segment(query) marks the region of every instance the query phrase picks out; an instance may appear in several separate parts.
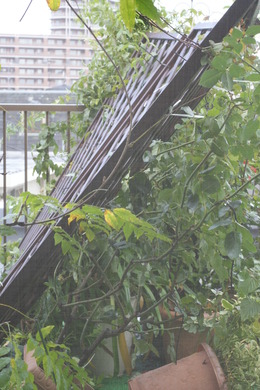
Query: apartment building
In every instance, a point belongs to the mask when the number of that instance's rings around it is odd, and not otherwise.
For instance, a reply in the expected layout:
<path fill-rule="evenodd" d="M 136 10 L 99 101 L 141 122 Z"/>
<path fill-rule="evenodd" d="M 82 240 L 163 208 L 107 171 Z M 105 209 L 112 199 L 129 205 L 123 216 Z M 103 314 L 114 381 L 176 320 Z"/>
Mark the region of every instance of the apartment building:
<path fill-rule="evenodd" d="M 20 35 L 0 34 L 0 90 L 44 90 L 70 87 L 77 79 L 81 71 L 86 71 L 87 65 L 91 58 L 92 53 L 89 42 L 90 38 L 86 29 L 78 21 L 66 2 L 62 2 L 58 11 L 51 13 L 51 28 L 50 35 L 45 36 L 29 35 Z M 78 13 L 88 0 L 80 0 L 72 3 Z M 110 0 L 111 6 L 115 7 L 119 0 Z"/>
<path fill-rule="evenodd" d="M 64 35 L 62 36 L 80 35 L 84 34 L 85 37 L 89 35 L 88 31 L 85 27 L 80 24 L 78 20 L 76 20 L 74 12 L 71 9 L 66 2 L 61 2 L 58 12 L 53 12 L 51 15 L 51 35 Z M 88 0 L 76 0 L 71 2 L 74 9 L 79 13 L 80 13 L 83 7 L 88 4 Z M 114 9 L 118 8 L 119 0 L 109 0 L 110 5 Z"/>
<path fill-rule="evenodd" d="M 88 41 L 84 37 L 59 35 L 51 36 L 37 36 L 27 35 L 21 36 L 0 34 L 0 62 L 1 66 L 0 75 L 0 89 L 19 90 L 43 90 L 65 86 L 70 87 L 79 75 L 80 71 L 85 69 L 91 58 L 91 52 Z"/>

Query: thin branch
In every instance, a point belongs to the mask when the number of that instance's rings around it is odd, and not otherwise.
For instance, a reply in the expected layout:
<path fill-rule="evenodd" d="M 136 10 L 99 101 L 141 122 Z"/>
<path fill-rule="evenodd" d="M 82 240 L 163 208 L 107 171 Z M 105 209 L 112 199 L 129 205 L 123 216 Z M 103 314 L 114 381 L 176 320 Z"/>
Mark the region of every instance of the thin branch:
<path fill-rule="evenodd" d="M 211 149 L 204 157 L 201 161 L 193 171 L 187 180 L 184 186 L 183 196 L 182 199 L 181 206 L 179 207 L 183 208 L 187 191 L 189 184 L 195 175 L 200 169 L 208 159 L 211 155 L 212 153 Z"/>
<path fill-rule="evenodd" d="M 33 0 L 30 0 L 30 2 L 22 16 L 19 21 L 20 23 L 22 21 L 26 14 L 29 9 L 29 8 L 31 5 Z"/>
<path fill-rule="evenodd" d="M 64 0 L 68 5 L 72 11 L 81 22 L 88 30 L 107 57 L 112 64 L 120 80 L 125 94 L 129 109 L 129 130 L 126 139 L 124 148 L 115 166 L 109 175 L 104 181 L 100 187 L 101 190 L 106 186 L 107 182 L 112 178 L 120 165 L 128 149 L 130 141 L 132 131 L 133 115 L 133 111 L 131 101 L 128 93 L 126 87 L 125 83 L 121 74 L 116 64 L 111 56 L 97 37 L 91 27 L 88 25 L 86 23 L 81 16 L 73 7 L 68 0 Z M 86 200 L 90 201 L 91 197 Z"/>

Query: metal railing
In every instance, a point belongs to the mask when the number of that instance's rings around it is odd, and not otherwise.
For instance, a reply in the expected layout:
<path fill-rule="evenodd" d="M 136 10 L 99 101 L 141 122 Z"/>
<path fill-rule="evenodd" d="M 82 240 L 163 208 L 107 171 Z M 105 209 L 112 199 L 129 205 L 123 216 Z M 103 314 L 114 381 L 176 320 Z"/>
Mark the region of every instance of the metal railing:
<path fill-rule="evenodd" d="M 66 123 L 66 152 L 70 153 L 71 135 L 71 113 L 75 112 L 83 112 L 85 106 L 73 104 L 4 104 L 0 103 L 0 111 L 2 111 L 2 127 L 0 136 L 1 140 L 0 173 L 2 177 L 2 187 L 0 195 L 1 207 L 1 217 L 6 217 L 7 213 L 7 197 L 12 189 L 12 184 L 8 189 L 8 179 L 12 179 L 13 185 L 17 188 L 19 182 L 23 184 L 19 186 L 24 191 L 28 191 L 28 184 L 31 179 L 33 167 L 33 162 L 28 145 L 28 135 L 37 140 L 41 126 L 41 123 L 38 130 L 33 135 L 30 126 L 29 119 L 31 114 L 39 113 L 43 113 L 43 124 L 48 127 L 51 123 L 61 121 Z M 12 136 L 12 147 L 8 138 L 8 126 L 13 125 L 11 122 L 15 115 L 22 119 L 19 126 L 19 136 Z M 15 147 L 19 140 L 19 148 Z M 6 242 L 5 236 L 3 241 Z"/>

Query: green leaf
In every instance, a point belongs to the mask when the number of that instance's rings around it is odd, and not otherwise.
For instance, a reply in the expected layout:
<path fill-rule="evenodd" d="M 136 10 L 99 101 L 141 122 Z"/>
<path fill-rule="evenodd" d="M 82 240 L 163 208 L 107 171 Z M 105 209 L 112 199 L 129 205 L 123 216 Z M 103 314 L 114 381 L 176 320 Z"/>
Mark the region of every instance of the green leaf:
<path fill-rule="evenodd" d="M 187 203 L 187 207 L 192 211 L 194 212 L 199 204 L 199 196 L 196 194 L 190 194 L 188 197 Z"/>
<path fill-rule="evenodd" d="M 259 128 L 259 121 L 257 120 L 250 120 L 243 129 L 242 132 L 242 140 L 245 141 L 252 139 L 255 135 L 256 137 L 256 132 Z"/>
<path fill-rule="evenodd" d="M 221 135 L 216 138 L 216 139 L 212 141 L 211 147 L 211 151 L 218 156 L 221 157 L 225 156 L 227 154 L 229 146 L 225 137 Z"/>
<path fill-rule="evenodd" d="M 51 326 L 47 326 L 43 328 L 39 331 L 37 332 L 36 339 L 38 341 L 42 341 L 41 336 L 44 339 L 50 334 L 54 327 L 55 326 L 49 325 Z"/>
<path fill-rule="evenodd" d="M 223 263 L 223 259 L 219 256 L 214 256 L 210 259 L 210 263 L 212 267 L 216 273 L 221 283 L 222 283 L 227 280 L 229 276 L 227 268 L 225 267 Z"/>
<path fill-rule="evenodd" d="M 242 241 L 246 241 L 250 243 L 252 243 L 254 242 L 254 238 L 253 238 L 252 234 L 249 229 L 248 229 L 242 225 L 238 223 L 236 223 L 237 231 L 241 233 L 242 235 Z"/>
<path fill-rule="evenodd" d="M 223 73 L 222 71 L 217 71 L 214 69 L 209 69 L 204 72 L 200 80 L 200 85 L 207 88 L 211 88 L 212 87 L 220 80 Z"/>
<path fill-rule="evenodd" d="M 226 70 L 232 62 L 232 58 L 230 54 L 228 53 L 222 53 L 214 57 L 214 58 L 211 63 L 211 66 L 215 69 L 219 71 L 226 71 Z"/>
<path fill-rule="evenodd" d="M 57 245 L 62 242 L 63 238 L 62 235 L 57 232 L 54 234 L 54 237 L 55 245 Z"/>
<path fill-rule="evenodd" d="M 128 241 L 129 237 L 130 237 L 134 230 L 134 225 L 130 223 L 125 223 L 124 228 L 123 226 L 123 230 L 125 237 L 126 241 Z"/>
<path fill-rule="evenodd" d="M 149 286 L 145 285 L 144 284 L 144 288 L 146 293 L 149 297 L 152 303 L 154 304 L 156 301 L 156 299 L 152 291 Z M 158 306 L 156 306 L 154 310 L 155 310 L 157 317 L 159 321 L 162 321 L 162 319 L 160 311 Z"/>
<path fill-rule="evenodd" d="M 10 379 L 12 372 L 12 371 L 11 367 L 10 367 L 3 369 L 0 373 L 0 388 L 2 389 L 6 388 L 5 386 L 7 385 Z"/>
<path fill-rule="evenodd" d="M 203 180 L 201 188 L 203 192 L 205 192 L 209 194 L 213 194 L 217 192 L 221 188 L 220 183 L 217 177 L 212 175 L 207 175 L 203 177 Z"/>
<path fill-rule="evenodd" d="M 246 36 L 242 39 L 242 42 L 246 45 L 252 45 L 256 44 L 256 40 L 252 37 Z"/>
<path fill-rule="evenodd" d="M 233 86 L 233 79 L 229 72 L 230 71 L 227 71 L 222 75 L 221 80 L 221 81 L 225 89 L 230 90 L 228 91 L 232 90 Z"/>
<path fill-rule="evenodd" d="M 44 372 L 47 378 L 50 377 L 51 374 L 53 370 L 52 369 L 52 361 L 50 357 L 51 356 L 49 356 L 45 354 L 42 361 Z"/>
<path fill-rule="evenodd" d="M 239 281 L 238 286 L 238 292 L 240 296 L 245 296 L 255 291 L 259 288 L 259 280 L 255 279 L 255 278 L 248 275 L 248 276 L 245 280 L 241 281 Z"/>
<path fill-rule="evenodd" d="M 258 335 L 256 336 L 260 337 L 260 320 L 258 316 L 252 325 L 252 329 L 255 335 Z"/>
<path fill-rule="evenodd" d="M 245 73 L 245 69 L 241 66 L 236 64 L 232 64 L 229 69 L 229 73 L 231 77 L 233 77 L 237 78 L 242 77 Z"/>
<path fill-rule="evenodd" d="M 239 256 L 241 250 L 242 238 L 242 234 L 235 231 L 233 231 L 229 233 L 226 236 L 224 244 L 227 255 L 229 258 L 234 260 L 235 259 Z"/>
<path fill-rule="evenodd" d="M 235 39 L 239 39 L 243 37 L 243 32 L 239 29 L 235 27 L 234 27 L 232 31 L 232 34 L 231 34 Z"/>
<path fill-rule="evenodd" d="M 248 28 L 246 32 L 246 36 L 254 36 L 260 33 L 260 25 L 255 25 L 248 27 Z"/>
<path fill-rule="evenodd" d="M 72 246 L 70 241 L 63 239 L 61 243 L 61 247 L 63 255 L 65 255 L 70 251 Z"/>
<path fill-rule="evenodd" d="M 16 230 L 12 227 L 4 225 L 0 225 L 0 236 L 10 236 L 16 234 L 17 234 Z"/>
<path fill-rule="evenodd" d="M 88 228 L 85 228 L 84 230 L 87 238 L 89 242 L 92 242 L 93 241 L 95 237 L 95 233 L 93 232 L 94 231 Z"/>
<path fill-rule="evenodd" d="M 11 360 L 11 358 L 9 357 L 4 357 L 0 358 L 0 371 L 8 365 L 10 364 Z"/>
<path fill-rule="evenodd" d="M 136 2 L 136 0 L 120 0 L 120 12 L 123 20 L 127 28 L 128 28 L 131 32 L 133 28 L 135 23 Z"/>
<path fill-rule="evenodd" d="M 226 310 L 231 311 L 233 310 L 234 306 L 229 302 L 225 299 L 222 299 L 221 301 L 222 305 Z"/>
<path fill-rule="evenodd" d="M 233 223 L 232 219 L 231 218 L 227 218 L 227 219 L 220 220 L 216 222 L 212 225 L 210 226 L 208 230 L 210 231 L 222 226 L 228 226 Z"/>
<path fill-rule="evenodd" d="M 11 349 L 8 347 L 1 347 L 0 350 L 0 357 L 1 357 L 8 354 L 9 352 L 10 354 Z"/>
<path fill-rule="evenodd" d="M 259 82 L 260 80 L 260 73 L 252 73 L 245 77 L 246 80 L 255 82 Z"/>
<path fill-rule="evenodd" d="M 236 53 L 240 54 L 240 53 L 243 48 L 243 44 L 238 41 L 237 40 L 237 39 L 232 36 L 227 36 L 224 38 L 224 42 L 228 43 L 231 48 L 233 48 Z"/>
<path fill-rule="evenodd" d="M 246 298 L 241 301 L 240 308 L 241 317 L 242 321 L 244 321 L 248 319 L 254 318 L 260 314 L 260 302 L 252 298 Z"/>
<path fill-rule="evenodd" d="M 136 6 L 138 11 L 142 14 L 146 16 L 151 19 L 159 22 L 160 20 L 160 16 L 157 9 L 154 5 L 152 0 L 136 0 Z"/>

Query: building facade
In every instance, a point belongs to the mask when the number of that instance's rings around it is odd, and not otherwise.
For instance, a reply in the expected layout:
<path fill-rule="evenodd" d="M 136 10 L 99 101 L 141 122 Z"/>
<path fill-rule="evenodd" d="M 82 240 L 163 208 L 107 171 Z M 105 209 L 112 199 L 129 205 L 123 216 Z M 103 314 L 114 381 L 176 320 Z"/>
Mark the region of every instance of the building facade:
<path fill-rule="evenodd" d="M 81 71 L 86 71 L 88 63 L 91 59 L 92 53 L 89 42 L 91 41 L 86 28 L 81 25 L 72 11 L 66 3 L 62 2 L 57 12 L 51 12 L 51 32 L 49 36 L 0 34 L 0 90 L 44 90 L 70 87 L 77 79 Z M 72 3 L 78 13 L 89 0 L 78 0 Z M 119 0 L 110 0 L 111 6 L 115 7 Z"/>
<path fill-rule="evenodd" d="M 80 71 L 85 69 L 91 58 L 91 52 L 88 41 L 83 37 L 58 35 L 40 36 L 26 35 L 22 36 L 12 35 L 2 35 L 0 37 L 0 62 L 1 66 L 0 75 L 0 89 L 19 90 L 43 90 L 65 86 L 70 87 L 79 75 Z"/>
<path fill-rule="evenodd" d="M 81 24 L 76 18 L 74 13 L 71 9 L 66 2 L 61 2 L 59 10 L 51 13 L 51 35 L 75 36 L 75 35 L 79 36 L 80 35 L 88 36 L 89 34 L 87 29 L 83 26 Z M 76 11 L 79 15 L 84 6 L 87 6 L 89 0 L 79 0 L 71 2 L 73 7 Z M 110 5 L 114 9 L 118 8 L 119 0 L 109 0 Z"/>

